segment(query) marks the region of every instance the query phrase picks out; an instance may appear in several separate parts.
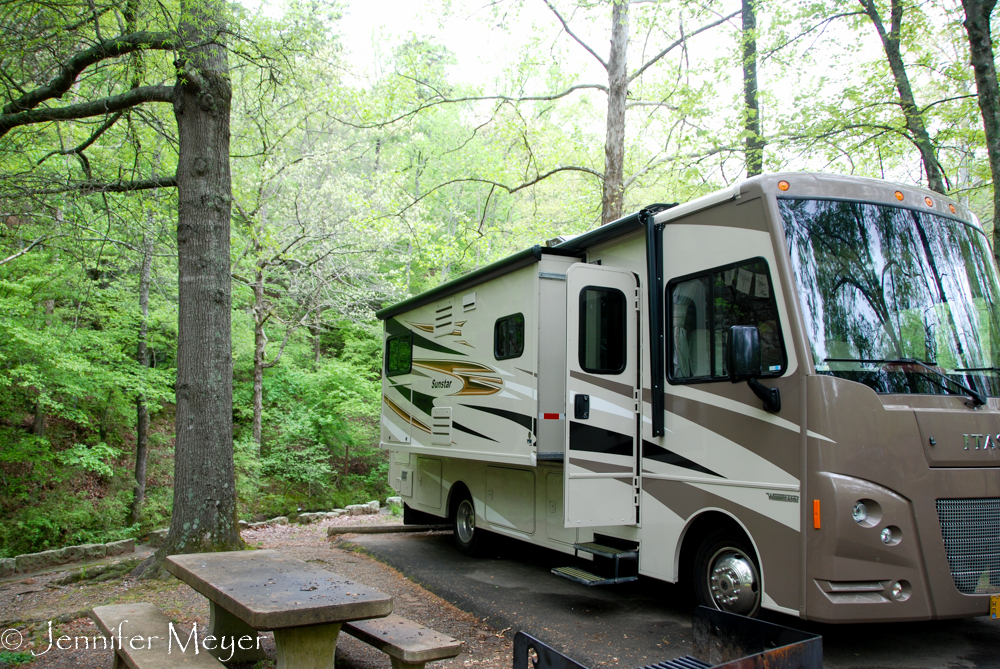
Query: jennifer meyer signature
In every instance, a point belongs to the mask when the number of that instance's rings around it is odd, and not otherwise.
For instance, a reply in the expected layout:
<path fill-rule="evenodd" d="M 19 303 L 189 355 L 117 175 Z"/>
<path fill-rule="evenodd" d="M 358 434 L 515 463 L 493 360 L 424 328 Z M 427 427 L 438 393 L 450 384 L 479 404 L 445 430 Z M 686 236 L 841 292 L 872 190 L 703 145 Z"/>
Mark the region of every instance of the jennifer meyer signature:
<path fill-rule="evenodd" d="M 242 650 L 260 649 L 261 637 L 252 638 L 249 634 L 240 637 L 204 635 L 200 637 L 197 623 L 193 623 L 191 631 L 183 642 L 172 621 L 168 625 L 166 637 L 134 635 L 128 637 L 127 630 L 128 620 L 123 620 L 113 632 L 110 640 L 102 635 L 90 637 L 63 635 L 55 638 L 51 619 L 48 623 L 48 645 L 42 652 L 30 651 L 33 656 L 43 656 L 53 649 L 62 650 L 111 650 L 128 648 L 135 651 L 161 646 L 164 642 L 168 645 L 167 653 L 172 653 L 176 647 L 178 653 L 186 653 L 191 646 L 196 656 L 202 648 L 206 651 L 216 651 L 213 655 L 223 662 L 231 660 L 237 647 Z M 23 642 L 22 632 L 15 629 L 9 629 L 0 634 L 0 644 L 7 650 L 14 651 L 20 648 Z M 227 650 L 228 656 L 222 657 Z"/>

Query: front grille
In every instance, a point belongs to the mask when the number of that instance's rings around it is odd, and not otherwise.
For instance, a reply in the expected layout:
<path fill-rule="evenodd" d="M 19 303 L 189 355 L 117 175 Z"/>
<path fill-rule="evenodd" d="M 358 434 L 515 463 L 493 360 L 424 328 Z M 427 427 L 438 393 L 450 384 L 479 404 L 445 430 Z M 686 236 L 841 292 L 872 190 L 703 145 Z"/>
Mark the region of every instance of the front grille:
<path fill-rule="evenodd" d="M 965 594 L 992 593 L 1000 592 L 1000 498 L 982 498 L 978 499 L 938 499 L 936 504 L 948 561 L 953 579 L 958 590 Z"/>

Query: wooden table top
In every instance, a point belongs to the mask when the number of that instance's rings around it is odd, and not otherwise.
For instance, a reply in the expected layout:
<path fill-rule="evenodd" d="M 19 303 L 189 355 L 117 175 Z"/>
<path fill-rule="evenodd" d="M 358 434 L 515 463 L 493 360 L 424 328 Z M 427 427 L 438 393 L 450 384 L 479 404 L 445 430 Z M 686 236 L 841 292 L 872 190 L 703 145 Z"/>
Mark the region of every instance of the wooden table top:
<path fill-rule="evenodd" d="M 244 551 L 175 555 L 167 557 L 166 565 L 169 572 L 256 630 L 268 630 L 384 617 L 392 613 L 392 597 L 372 588 L 273 550 L 248 550 Z"/>

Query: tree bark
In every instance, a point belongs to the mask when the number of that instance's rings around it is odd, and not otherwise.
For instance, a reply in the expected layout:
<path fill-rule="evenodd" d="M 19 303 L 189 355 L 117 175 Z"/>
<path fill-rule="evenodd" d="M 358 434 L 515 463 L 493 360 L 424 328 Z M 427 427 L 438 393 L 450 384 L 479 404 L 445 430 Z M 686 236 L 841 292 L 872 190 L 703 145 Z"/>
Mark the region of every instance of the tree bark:
<path fill-rule="evenodd" d="M 148 434 L 149 418 L 148 407 L 143 395 L 139 394 L 136 398 L 137 417 L 136 422 L 136 434 L 135 481 L 134 494 L 130 510 L 130 519 L 132 525 L 138 522 L 144 500 L 146 485 L 146 474 L 148 455 Z M 141 317 L 136 356 L 138 365 L 143 368 L 149 368 L 149 356 L 147 340 L 148 328 L 149 292 L 153 251 L 152 237 L 144 236 L 143 245 L 143 262 L 140 277 L 140 291 L 139 302 L 142 316 Z"/>
<path fill-rule="evenodd" d="M 34 410 L 34 416 L 32 430 L 32 434 L 39 437 L 45 437 L 45 415 L 44 410 L 40 403 L 36 403 Z"/>
<path fill-rule="evenodd" d="M 623 205 L 623 176 L 624 162 L 625 116 L 628 84 L 627 67 L 627 50 L 629 33 L 627 0 L 613 0 L 611 46 L 607 67 L 608 79 L 608 107 L 606 125 L 605 166 L 602 199 L 602 224 L 607 224 L 621 217 Z"/>
<path fill-rule="evenodd" d="M 166 555 L 214 550 L 235 550 L 244 547 L 238 533 L 232 434 L 231 292 L 230 255 L 231 180 L 229 163 L 231 91 L 226 51 L 220 42 L 226 9 L 222 0 L 206 0 L 197 4 L 182 0 L 179 30 L 185 47 L 179 56 L 174 105 L 179 144 L 177 173 L 179 300 L 176 399 L 176 428 L 173 508 L 168 539 L 152 559 L 135 570 L 144 576 L 158 574 Z"/>
<path fill-rule="evenodd" d="M 269 315 L 264 299 L 263 272 L 262 261 L 258 260 L 255 272 L 253 287 L 254 307 L 253 305 L 255 344 L 253 374 L 253 395 L 252 399 L 253 411 L 252 432 L 253 440 L 257 445 L 259 454 L 262 444 L 262 419 L 263 391 L 262 387 L 263 373 L 265 366 L 266 347 L 268 341 L 264 327 Z M 255 256 L 259 258 L 260 254 L 260 243 L 255 236 L 254 244 Z"/>
<path fill-rule="evenodd" d="M 763 170 L 763 154 L 765 143 L 762 132 L 762 124 L 760 116 L 758 95 L 759 95 L 757 67 L 756 22 L 755 6 L 756 0 L 742 0 L 743 67 L 745 110 L 745 149 L 747 172 L 748 177 L 759 175 Z"/>
<path fill-rule="evenodd" d="M 896 86 L 910 139 L 917 147 L 921 155 L 928 186 L 931 190 L 944 194 L 946 190 L 945 180 L 936 154 L 936 150 L 928 134 L 921 111 L 916 104 L 900 50 L 901 25 L 903 11 L 902 0 L 891 0 L 890 32 L 886 32 L 883 22 L 873 0 L 858 0 L 872 22 L 881 40 Z"/>
<path fill-rule="evenodd" d="M 993 186 L 993 205 L 994 209 L 992 242 L 995 261 L 1000 265 L 1000 204 L 1000 113 L 1000 92 L 995 65 L 990 23 L 991 15 L 996 5 L 996 0 L 962 0 L 966 18 L 963 24 L 968 35 L 970 46 L 970 53 L 977 89 L 977 97 L 983 120 L 989 162 Z"/>

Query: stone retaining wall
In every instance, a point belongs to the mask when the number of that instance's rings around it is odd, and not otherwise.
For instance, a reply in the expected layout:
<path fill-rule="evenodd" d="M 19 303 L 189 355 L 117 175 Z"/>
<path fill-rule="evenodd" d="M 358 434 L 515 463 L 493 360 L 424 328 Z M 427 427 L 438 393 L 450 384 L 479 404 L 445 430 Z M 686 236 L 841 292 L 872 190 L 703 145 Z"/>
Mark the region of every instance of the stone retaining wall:
<path fill-rule="evenodd" d="M 133 538 L 104 544 L 92 544 L 73 546 L 31 554 L 20 555 L 13 558 L 0 559 L 0 578 L 11 576 L 15 574 L 25 573 L 85 560 L 94 560 L 135 552 L 135 542 Z"/>

